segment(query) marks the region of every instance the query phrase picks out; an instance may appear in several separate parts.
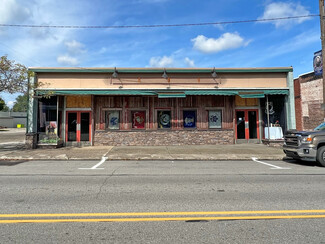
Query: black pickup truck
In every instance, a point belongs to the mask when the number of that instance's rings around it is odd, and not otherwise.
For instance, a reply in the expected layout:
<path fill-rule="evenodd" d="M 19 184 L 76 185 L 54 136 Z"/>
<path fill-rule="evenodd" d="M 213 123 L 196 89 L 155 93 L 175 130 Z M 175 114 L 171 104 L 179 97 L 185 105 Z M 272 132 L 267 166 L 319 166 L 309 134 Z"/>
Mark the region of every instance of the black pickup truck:
<path fill-rule="evenodd" d="M 318 126 L 312 131 L 304 131 L 290 130 L 286 132 L 284 139 L 285 139 L 283 147 L 283 150 L 286 156 L 299 160 L 317 161 L 321 166 L 325 167 L 325 122 Z"/>

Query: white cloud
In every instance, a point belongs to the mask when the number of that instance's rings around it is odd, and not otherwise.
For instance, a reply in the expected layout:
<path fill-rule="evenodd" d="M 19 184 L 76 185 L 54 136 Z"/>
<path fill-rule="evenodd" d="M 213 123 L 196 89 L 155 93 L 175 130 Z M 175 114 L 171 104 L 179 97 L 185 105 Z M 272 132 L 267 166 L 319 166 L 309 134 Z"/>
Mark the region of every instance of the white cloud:
<path fill-rule="evenodd" d="M 5 24 L 5 23 L 9 24 L 16 23 L 21 23 L 31 17 L 32 13 L 32 11 L 27 7 L 22 4 L 23 3 L 27 5 L 31 5 L 24 1 L 20 3 L 16 0 L 3 0 L 1 1 L 0 14 L 0 23 Z"/>
<path fill-rule="evenodd" d="M 151 58 L 149 63 L 151 67 L 172 67 L 174 64 L 174 59 L 171 57 L 164 56 L 162 57 L 153 57 Z"/>
<path fill-rule="evenodd" d="M 9 101 L 5 104 L 10 108 L 12 108 L 15 103 L 15 101 Z"/>
<path fill-rule="evenodd" d="M 76 55 L 81 54 L 85 52 L 84 45 L 79 42 L 78 42 L 74 40 L 70 41 L 72 42 L 65 42 L 65 46 L 67 47 L 68 51 L 71 55 Z"/>
<path fill-rule="evenodd" d="M 69 56 L 70 55 L 61 55 L 57 57 L 57 62 L 62 65 L 67 66 L 75 66 L 79 64 L 79 62 L 77 58 Z"/>
<path fill-rule="evenodd" d="M 266 6 L 263 15 L 258 19 L 264 19 L 279 18 L 296 16 L 300 16 L 309 15 L 310 13 L 306 8 L 298 3 L 297 3 L 275 2 L 277 3 L 272 3 Z M 298 18 L 296 19 L 280 20 L 270 22 L 273 23 L 277 28 L 280 27 L 289 27 L 290 25 L 302 23 L 310 18 Z"/>
<path fill-rule="evenodd" d="M 195 65 L 194 60 L 189 59 L 191 58 L 186 57 L 184 60 L 185 64 L 189 67 L 195 67 Z"/>
<path fill-rule="evenodd" d="M 193 43 L 193 48 L 201 52 L 206 53 L 216 53 L 224 50 L 231 49 L 239 48 L 239 47 L 248 45 L 249 42 L 245 42 L 243 38 L 237 33 L 224 33 L 222 36 L 216 39 L 212 38 L 208 38 L 203 35 L 199 35 L 191 40 Z"/>

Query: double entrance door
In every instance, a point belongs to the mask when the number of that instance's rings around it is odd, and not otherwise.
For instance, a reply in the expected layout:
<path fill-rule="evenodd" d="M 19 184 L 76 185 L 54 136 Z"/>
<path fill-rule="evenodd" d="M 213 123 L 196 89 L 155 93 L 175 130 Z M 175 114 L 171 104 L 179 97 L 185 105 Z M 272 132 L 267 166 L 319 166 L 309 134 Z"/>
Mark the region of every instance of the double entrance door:
<path fill-rule="evenodd" d="M 91 112 L 85 111 L 68 111 L 66 114 L 66 143 L 69 144 L 81 143 L 82 144 L 90 144 L 91 140 Z"/>
<path fill-rule="evenodd" d="M 256 109 L 243 109 L 239 110 L 236 110 L 236 142 L 239 143 L 258 143 L 260 138 L 259 133 L 259 121 L 258 110 Z"/>

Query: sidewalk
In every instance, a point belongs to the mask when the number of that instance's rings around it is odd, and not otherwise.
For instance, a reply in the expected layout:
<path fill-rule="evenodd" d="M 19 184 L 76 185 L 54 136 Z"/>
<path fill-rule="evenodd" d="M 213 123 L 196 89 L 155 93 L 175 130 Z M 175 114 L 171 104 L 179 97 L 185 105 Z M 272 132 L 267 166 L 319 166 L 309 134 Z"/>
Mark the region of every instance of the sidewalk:
<path fill-rule="evenodd" d="M 8 128 L 0 130 L 0 160 L 101 160 L 103 156 L 109 160 L 212 160 L 250 160 L 254 157 L 263 160 L 282 160 L 285 155 L 281 149 L 267 146 L 262 144 L 245 144 L 223 145 L 197 145 L 175 146 L 100 146 L 84 147 L 80 148 L 76 147 L 68 147 L 48 149 L 37 149 L 29 150 L 25 149 L 25 129 Z"/>
<path fill-rule="evenodd" d="M 0 160 L 100 160 L 105 157 L 109 160 L 213 160 L 249 160 L 253 157 L 263 160 L 282 160 L 285 155 L 280 148 L 269 147 L 262 144 L 237 144 L 235 145 L 200 145 L 178 146 L 120 146 L 116 147 L 110 146 L 98 146 L 77 148 L 73 147 L 66 147 L 54 149 L 41 149 L 27 150 L 18 146 L 6 147 L 0 147 Z"/>

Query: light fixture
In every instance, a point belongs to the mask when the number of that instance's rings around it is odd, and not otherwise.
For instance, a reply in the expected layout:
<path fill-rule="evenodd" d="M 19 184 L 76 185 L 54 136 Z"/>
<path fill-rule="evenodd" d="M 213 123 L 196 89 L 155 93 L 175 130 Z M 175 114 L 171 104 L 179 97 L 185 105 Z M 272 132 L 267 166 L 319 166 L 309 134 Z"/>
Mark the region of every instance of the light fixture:
<path fill-rule="evenodd" d="M 166 72 L 166 69 L 164 69 L 164 73 L 163 73 L 162 77 L 166 79 L 168 78 L 168 76 Z"/>
<path fill-rule="evenodd" d="M 211 75 L 213 78 L 217 78 L 217 74 L 215 70 L 215 68 L 214 68 L 211 74 Z"/>
<path fill-rule="evenodd" d="M 117 78 L 118 77 L 118 73 L 116 68 L 116 66 L 112 75 L 113 78 Z"/>

